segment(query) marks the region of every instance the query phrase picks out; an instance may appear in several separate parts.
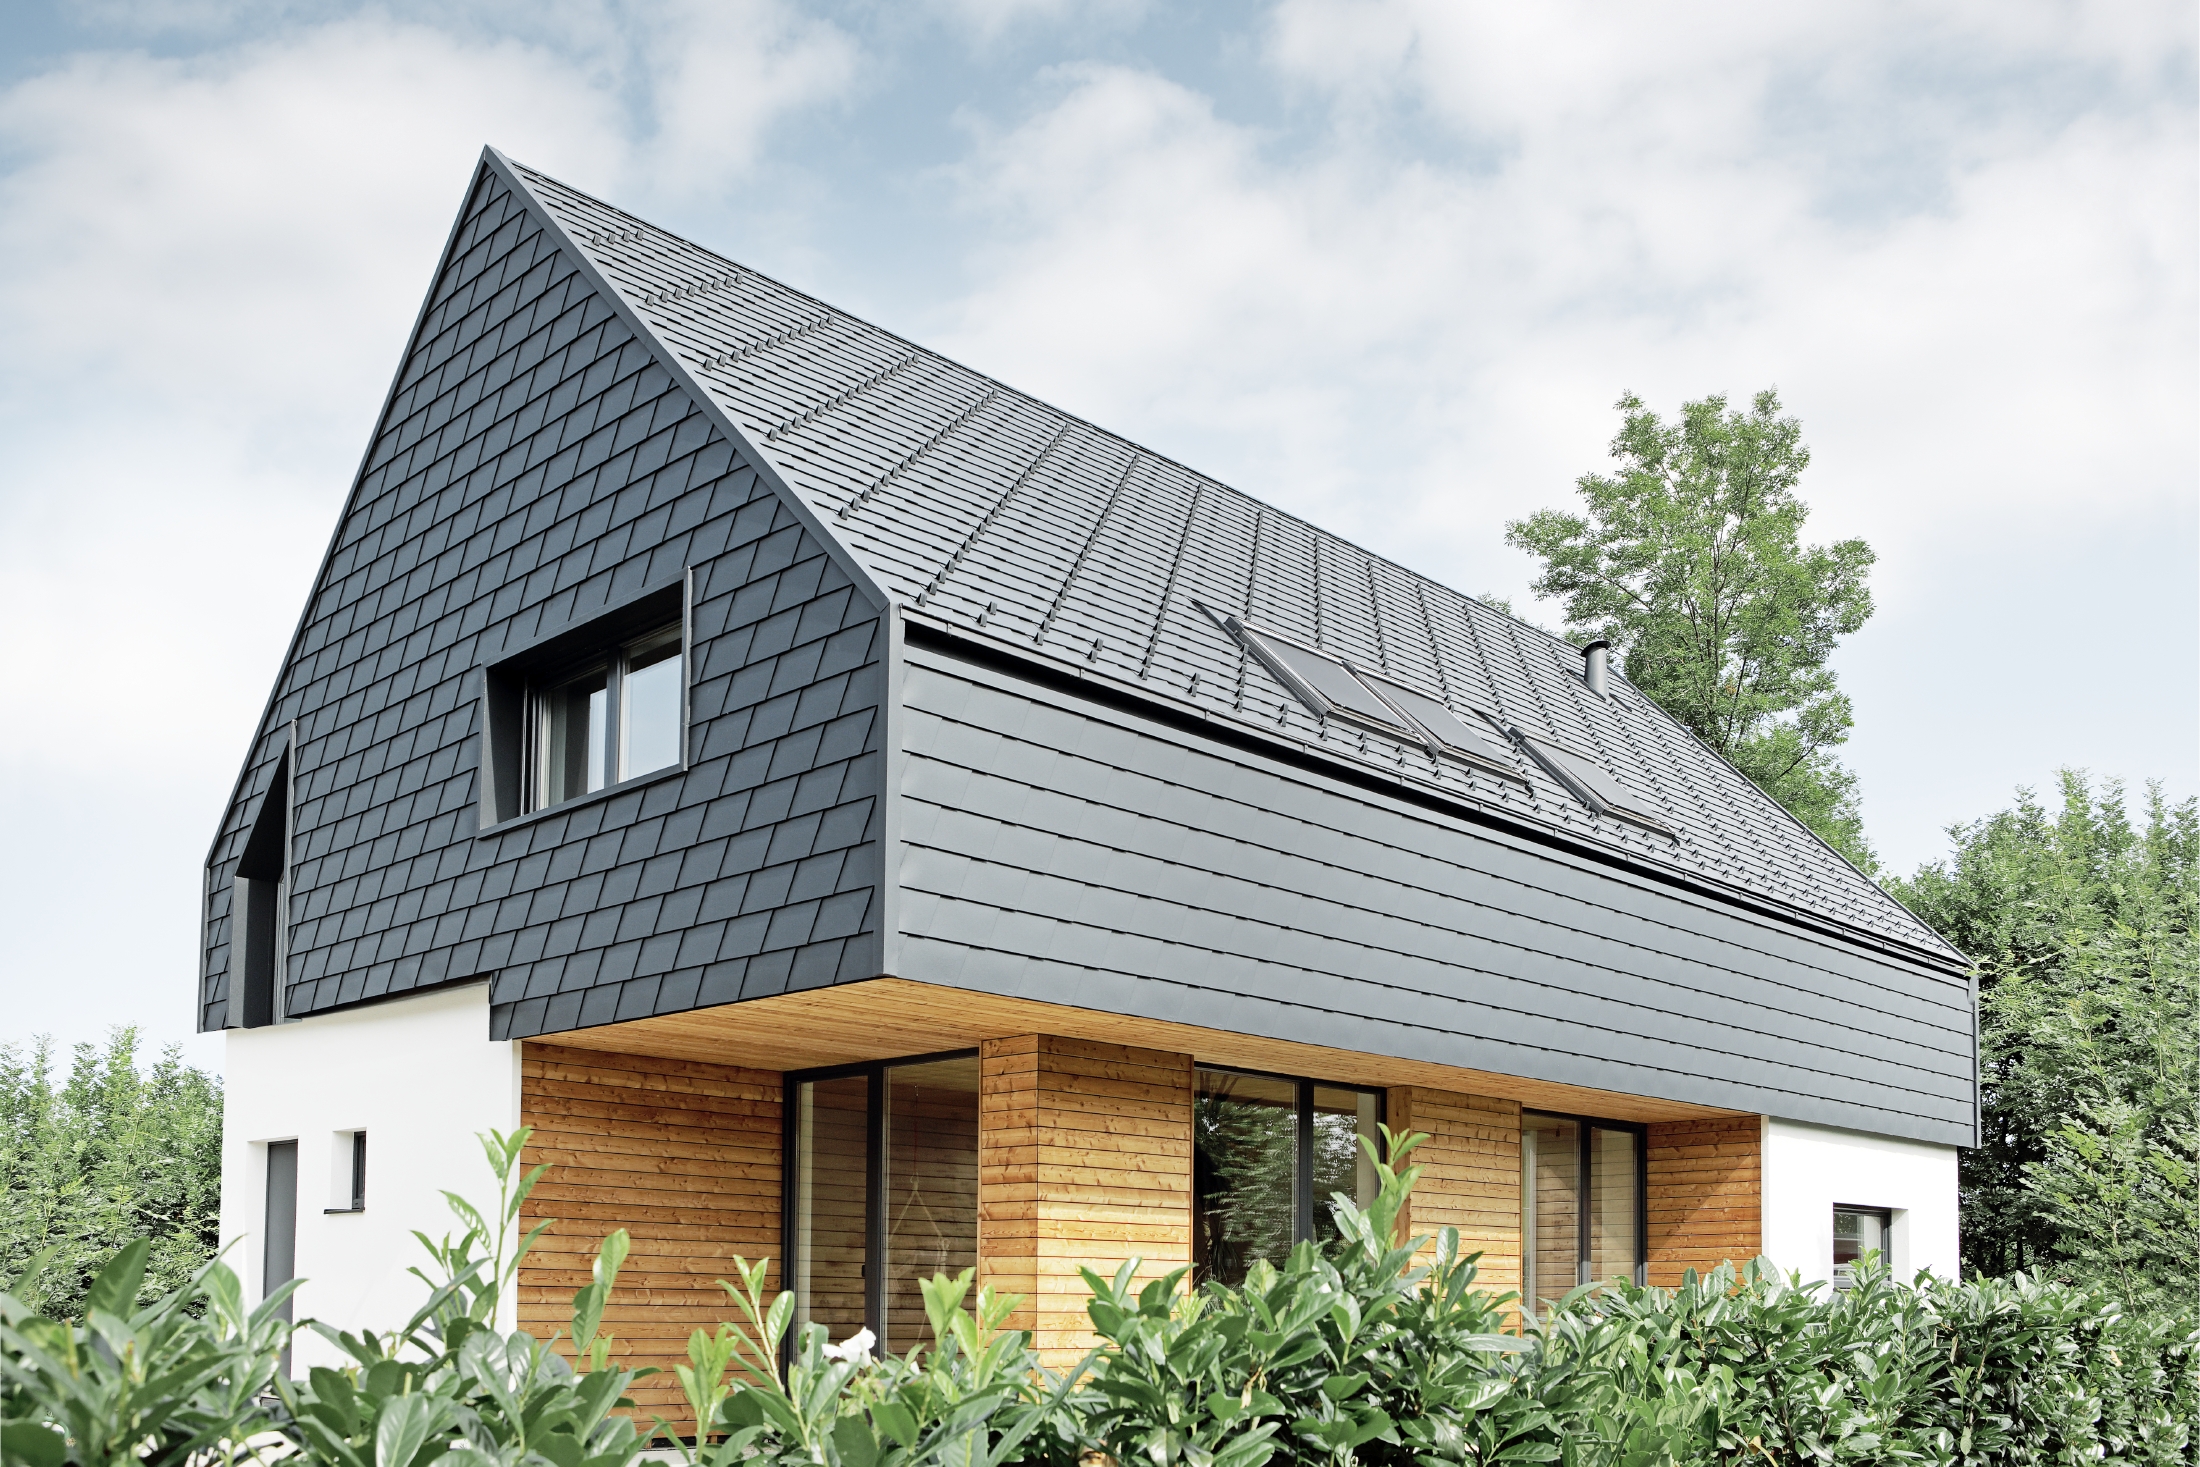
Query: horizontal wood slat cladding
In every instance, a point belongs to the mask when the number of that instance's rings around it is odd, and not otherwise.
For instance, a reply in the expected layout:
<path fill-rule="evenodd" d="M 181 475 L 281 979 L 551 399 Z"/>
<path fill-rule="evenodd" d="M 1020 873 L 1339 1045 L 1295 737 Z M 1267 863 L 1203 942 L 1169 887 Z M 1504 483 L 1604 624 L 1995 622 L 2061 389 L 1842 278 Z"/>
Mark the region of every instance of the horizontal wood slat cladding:
<path fill-rule="evenodd" d="M 1689 1267 L 1701 1273 L 1727 1260 L 1742 1264 L 1762 1252 L 1761 1204 L 1762 1200 L 1761 1120 L 1757 1117 L 1653 1123 L 1648 1129 L 1648 1283 L 1662 1287 L 1676 1287 Z"/>
<path fill-rule="evenodd" d="M 1521 1286 L 1521 1237 L 1520 1106 L 1517 1101 L 1414 1087 L 1395 1087 L 1386 1094 L 1386 1122 L 1395 1133 L 1425 1132 L 1429 1138 L 1411 1153 L 1407 1162 L 1425 1167 L 1409 1203 L 1405 1222 L 1410 1234 L 1433 1236 L 1444 1227 L 1458 1228 L 1462 1254 L 1482 1253 L 1478 1285 L 1494 1293 L 1517 1292 Z"/>
<path fill-rule="evenodd" d="M 1011 1327 L 1029 1329 L 1048 1364 L 1073 1362 L 1092 1344 L 1081 1266 L 1109 1275 L 1133 1254 L 1144 1260 L 1140 1277 L 1156 1277 L 1191 1262 L 1192 1057 L 1047 1034 L 988 1039 L 981 1047 L 982 1079 L 979 1138 L 980 1273 L 987 1284 L 1025 1297 Z"/>
<path fill-rule="evenodd" d="M 539 1337 L 568 1329 L 573 1292 L 585 1285 L 599 1240 L 621 1226 L 629 1230 L 633 1247 L 603 1320 L 621 1365 L 658 1367 L 666 1373 L 637 1383 L 632 1392 L 643 1416 L 655 1410 L 680 1423 L 686 1410 L 670 1367 L 684 1360 L 689 1333 L 738 1316 L 716 1280 L 733 1277 L 733 1257 L 775 1259 L 770 1288 L 780 1287 L 782 1076 L 775 1072 L 683 1059 L 651 1058 L 527 1042 L 522 1058 L 521 1123 L 535 1128 L 523 1164 L 549 1166 L 523 1211 L 523 1228 L 554 1218 L 518 1273 L 519 1325 Z"/>

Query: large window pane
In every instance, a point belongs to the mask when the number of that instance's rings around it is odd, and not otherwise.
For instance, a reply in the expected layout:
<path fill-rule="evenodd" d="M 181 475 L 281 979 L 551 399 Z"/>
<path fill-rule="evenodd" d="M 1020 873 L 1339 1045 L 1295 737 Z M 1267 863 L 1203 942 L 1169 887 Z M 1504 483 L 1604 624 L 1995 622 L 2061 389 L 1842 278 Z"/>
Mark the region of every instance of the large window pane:
<path fill-rule="evenodd" d="M 1588 1277 L 1589 1281 L 1635 1280 L 1637 1257 L 1637 1199 L 1636 1134 L 1632 1131 L 1591 1127 L 1592 1199 L 1589 1242 L 1590 1250 Z"/>
<path fill-rule="evenodd" d="M 623 722 L 620 778 L 630 778 L 681 762 L 682 690 L 681 634 L 675 629 L 658 635 L 630 649 L 622 682 Z"/>
<path fill-rule="evenodd" d="M 859 1076 L 803 1083 L 796 1091 L 796 1299 L 801 1320 L 823 1324 L 836 1342 L 858 1332 L 866 1323 L 865 1285 L 869 1077 Z"/>
<path fill-rule="evenodd" d="M 1196 1279 L 1240 1283 L 1255 1258 L 1281 1263 L 1295 1240 L 1297 1185 L 1297 1083 L 1276 1078 L 1202 1069 L 1198 1073 L 1194 1112 L 1194 1264 Z"/>
<path fill-rule="evenodd" d="M 1380 1098 L 1376 1093 L 1316 1085 L 1312 1088 L 1313 1148 L 1313 1224 L 1315 1237 L 1326 1240 L 1338 1235 L 1331 1204 L 1334 1194 L 1343 1194 L 1364 1209 L 1375 1199 L 1379 1184 L 1374 1167 L 1360 1143 L 1362 1139 L 1379 1144 Z"/>
<path fill-rule="evenodd" d="M 887 1348 L 898 1353 L 931 1340 L 919 1282 L 938 1274 L 954 1275 L 977 1263 L 977 1139 L 980 1062 L 975 1056 L 888 1068 L 886 1073 L 884 1130 L 887 1140 L 885 1187 L 887 1264 L 884 1332 Z"/>
<path fill-rule="evenodd" d="M 1581 1202 L 1579 1127 L 1573 1120 L 1524 1113 L 1522 1123 L 1524 1297 L 1536 1307 L 1556 1301 L 1579 1283 Z"/>

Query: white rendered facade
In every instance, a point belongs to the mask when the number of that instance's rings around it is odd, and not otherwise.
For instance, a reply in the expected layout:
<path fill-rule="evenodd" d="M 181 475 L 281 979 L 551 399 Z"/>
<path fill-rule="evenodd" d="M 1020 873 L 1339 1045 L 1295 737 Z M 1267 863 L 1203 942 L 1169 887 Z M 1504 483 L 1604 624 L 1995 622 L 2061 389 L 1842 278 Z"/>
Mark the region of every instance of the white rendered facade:
<path fill-rule="evenodd" d="M 1762 1244 L 1764 1253 L 1782 1269 L 1799 1273 L 1806 1280 L 1831 1280 L 1833 1265 L 1833 1212 L 1837 1206 L 1882 1210 L 1889 1214 L 1887 1263 L 1894 1278 L 1906 1280 L 1925 1268 L 1951 1281 L 1960 1275 L 1956 1148 L 1815 1126 L 1766 1117 L 1762 1137 Z"/>
<path fill-rule="evenodd" d="M 293 1301 L 293 1316 L 347 1329 L 401 1324 L 425 1294 L 407 1269 L 427 1262 L 413 1229 L 437 1238 L 458 1229 L 441 1192 L 454 1190 L 488 1212 L 495 1186 L 476 1133 L 516 1128 L 519 1118 L 519 1044 L 488 1040 L 487 985 L 469 985 L 226 1035 L 222 1238 L 251 1300 L 262 1296 L 268 1144 L 295 1139 L 298 1145 L 295 1275 L 305 1281 Z M 368 1136 L 364 1211 L 349 1208 L 351 1133 L 362 1129 Z M 296 1341 L 296 1368 L 335 1362 L 318 1338 L 301 1332 Z"/>

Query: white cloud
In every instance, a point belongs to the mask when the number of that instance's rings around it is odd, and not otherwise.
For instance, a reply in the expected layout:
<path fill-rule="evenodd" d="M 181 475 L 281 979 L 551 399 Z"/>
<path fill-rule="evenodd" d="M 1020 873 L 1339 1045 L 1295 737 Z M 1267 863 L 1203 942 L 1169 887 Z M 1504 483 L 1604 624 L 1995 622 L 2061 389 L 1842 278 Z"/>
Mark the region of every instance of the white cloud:
<path fill-rule="evenodd" d="M 141 9 L 139 30 L 251 25 L 252 39 L 162 58 L 126 48 L 70 56 L 0 92 L 0 249 L 11 262 L 0 296 L 0 625 L 8 626 L 14 671 L 0 694 L 0 758 L 8 829 L 43 832 L 8 852 L 7 921 L 20 938 L 0 962 L 0 985 L 15 996 L 31 974 L 87 975 L 111 1001 L 88 1007 L 64 985 L 11 1013 L 14 1023 L 86 1038 L 115 1016 L 145 1015 L 165 1034 L 188 1026 L 200 862 L 483 142 L 626 198 L 721 184 L 752 169 L 773 126 L 847 86 L 856 53 L 840 33 L 769 4 L 658 6 L 620 23 L 597 4 L 534 13 L 535 43 L 374 12 L 314 22 L 219 6 Z M 653 99 L 651 116 L 632 115 L 634 90 Z"/>
<path fill-rule="evenodd" d="M 1523 591 L 1529 566 L 1502 545 L 1502 521 L 1564 498 L 1575 475 L 1601 464 L 1622 386 L 1669 410 L 1685 397 L 1778 384 L 1817 455 L 1806 485 L 1817 537 L 1863 534 L 1880 550 L 1881 619 L 1856 648 L 1858 690 L 1884 690 L 1854 746 L 1874 830 L 1905 867 L 1931 850 L 1945 821 L 1990 809 L 2064 760 L 2191 782 L 2191 667 L 2126 650 L 2104 609 L 2147 617 L 2124 589 L 2178 564 L 2160 540 L 2189 530 L 2196 465 L 2195 216 L 2190 17 L 2182 7 L 1686 7 L 1357 4 L 1288 0 L 1268 34 L 1271 73 L 1295 110 L 1274 130 L 1223 116 L 1206 96 L 1145 69 L 1064 66 L 1032 113 L 983 133 L 957 178 L 972 227 L 988 244 L 945 328 L 963 357 L 1465 588 Z M 2139 691 L 2112 716 L 2065 698 L 2009 713 L 2008 697 L 2037 678 L 2042 654 Z"/>

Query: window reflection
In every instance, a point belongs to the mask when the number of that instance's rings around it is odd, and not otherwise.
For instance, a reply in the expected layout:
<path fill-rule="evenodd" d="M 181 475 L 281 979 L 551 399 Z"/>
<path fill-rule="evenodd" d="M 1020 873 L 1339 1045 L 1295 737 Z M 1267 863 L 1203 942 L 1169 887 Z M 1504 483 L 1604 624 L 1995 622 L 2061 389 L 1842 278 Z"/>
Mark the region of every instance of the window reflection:
<path fill-rule="evenodd" d="M 1312 1203 L 1314 1236 L 1325 1241 L 1338 1236 L 1331 1198 L 1340 1193 L 1364 1208 L 1374 1201 L 1380 1182 L 1362 1141 L 1379 1143 L 1380 1098 L 1376 1093 L 1316 1085 L 1312 1092 L 1312 1117 L 1314 1129 Z"/>
<path fill-rule="evenodd" d="M 1294 1081 L 1201 1068 L 1198 1072 L 1194 1111 L 1194 1267 L 1197 1280 L 1241 1283 L 1254 1259 L 1281 1263 L 1294 1240 L 1296 1222 L 1297 1086 Z"/>
<path fill-rule="evenodd" d="M 1634 1129 L 1524 1111 L 1521 1135 L 1523 1298 L 1536 1307 L 1548 1306 L 1583 1283 L 1640 1279 L 1643 1255 L 1640 1161 L 1641 1133 Z"/>
<path fill-rule="evenodd" d="M 1202 1067 L 1195 1072 L 1193 1273 L 1198 1282 L 1241 1283 L 1255 1259 L 1281 1265 L 1296 1241 L 1336 1237 L 1332 1198 L 1339 1194 L 1364 1207 L 1377 1192 L 1377 1174 L 1359 1144 L 1380 1139 L 1381 1093 L 1296 1079 Z"/>
<path fill-rule="evenodd" d="M 870 1327 L 898 1354 L 931 1340 L 920 1284 L 937 1274 L 955 1275 L 977 1263 L 978 1115 L 980 1063 L 976 1055 L 865 1067 L 861 1072 L 798 1081 L 793 1087 L 795 1229 L 790 1249 L 799 1320 L 823 1324 L 836 1343 Z"/>
<path fill-rule="evenodd" d="M 977 1264 L 977 1139 L 980 1061 L 974 1056 L 886 1069 L 884 1132 L 888 1140 L 885 1173 L 886 1249 L 885 1337 L 887 1348 L 898 1353 L 931 1340 L 919 1282 L 939 1274 L 954 1275 Z M 974 1289 L 965 1304 L 974 1304 Z"/>
<path fill-rule="evenodd" d="M 863 1329 L 866 1320 L 865 1279 L 869 1076 L 858 1075 L 801 1084 L 796 1092 L 796 1300 L 801 1318 L 824 1324 L 836 1341 Z"/>

